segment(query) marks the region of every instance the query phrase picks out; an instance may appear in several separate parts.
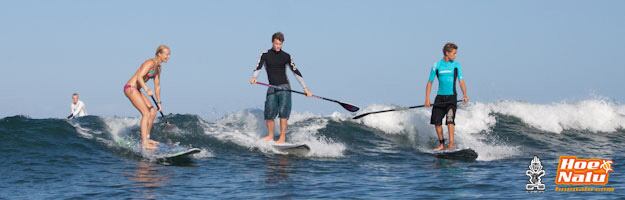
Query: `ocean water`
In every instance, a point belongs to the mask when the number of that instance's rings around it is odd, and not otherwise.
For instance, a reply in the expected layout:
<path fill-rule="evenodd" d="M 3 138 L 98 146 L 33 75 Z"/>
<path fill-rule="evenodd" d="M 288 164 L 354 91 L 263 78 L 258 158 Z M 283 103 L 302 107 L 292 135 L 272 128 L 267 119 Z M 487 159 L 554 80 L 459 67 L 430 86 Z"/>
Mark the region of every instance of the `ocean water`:
<path fill-rule="evenodd" d="M 329 115 L 320 115 L 309 113 L 292 113 L 287 142 L 308 144 L 312 149 L 307 155 L 287 155 L 272 148 L 271 144 L 258 140 L 265 132 L 262 110 L 251 109 L 230 113 L 216 120 L 206 120 L 194 114 L 178 114 L 167 117 L 168 127 L 162 118 L 156 123 L 151 137 L 163 143 L 200 148 L 202 152 L 193 156 L 191 162 L 177 163 L 158 163 L 138 147 L 139 132 L 138 118 L 88 116 L 73 120 L 57 119 L 34 119 L 24 116 L 13 116 L 0 119 L 0 199 L 294 199 L 326 198 L 331 199 L 357 198 L 362 199 L 528 199 L 578 198 L 591 199 L 625 199 L 625 179 L 622 165 L 625 161 L 625 106 L 604 100 L 590 99 L 585 101 L 538 104 L 514 101 L 503 101 L 491 103 L 472 103 L 460 108 L 457 115 L 456 140 L 459 147 L 474 149 L 479 155 L 476 161 L 470 162 L 435 158 L 429 154 L 437 141 L 435 132 L 429 122 L 430 110 L 423 109 L 372 115 L 353 121 L 350 114 L 337 112 Z M 615 192 L 556 192 L 554 179 L 559 156 L 570 155 L 585 158 L 599 158 L 612 159 L 614 172 L 610 173 L 608 187 L 614 188 Z M 524 190 L 529 178 L 525 173 L 534 155 L 539 157 L 546 173 L 542 180 L 547 189 L 543 192 L 529 192 Z M 393 105 L 368 105 L 362 112 L 393 108 Z"/>

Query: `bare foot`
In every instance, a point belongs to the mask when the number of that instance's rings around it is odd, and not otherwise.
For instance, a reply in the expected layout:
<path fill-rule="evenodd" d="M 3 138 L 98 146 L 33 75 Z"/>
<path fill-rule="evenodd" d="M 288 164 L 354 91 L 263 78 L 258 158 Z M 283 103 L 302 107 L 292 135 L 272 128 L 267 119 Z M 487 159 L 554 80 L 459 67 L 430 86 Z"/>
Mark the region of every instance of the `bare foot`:
<path fill-rule="evenodd" d="M 277 140 L 276 143 L 277 144 L 284 144 L 285 142 L 285 138 L 279 138 L 278 142 Z"/>
<path fill-rule="evenodd" d="M 439 151 L 444 149 L 444 145 L 442 144 L 440 144 L 435 148 L 432 150 Z"/>
<path fill-rule="evenodd" d="M 452 143 L 449 144 L 447 149 L 450 150 L 455 150 L 455 145 Z"/>
<path fill-rule="evenodd" d="M 157 141 L 153 141 L 155 140 L 148 139 L 148 143 L 151 145 L 155 145 L 155 146 L 159 144 L 161 144 Z"/>
<path fill-rule="evenodd" d="M 267 135 L 269 136 L 263 137 L 264 142 L 265 141 L 273 141 L 273 136 L 271 135 Z"/>
<path fill-rule="evenodd" d="M 142 145 L 143 148 L 148 150 L 152 150 L 156 149 L 156 144 L 155 144 L 148 142 L 143 142 Z"/>

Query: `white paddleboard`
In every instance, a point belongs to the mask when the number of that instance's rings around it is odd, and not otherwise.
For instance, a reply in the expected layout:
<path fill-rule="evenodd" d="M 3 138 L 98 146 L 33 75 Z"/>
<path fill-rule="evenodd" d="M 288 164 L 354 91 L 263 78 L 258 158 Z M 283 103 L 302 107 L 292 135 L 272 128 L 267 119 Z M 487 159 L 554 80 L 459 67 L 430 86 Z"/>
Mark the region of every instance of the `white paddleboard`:
<path fill-rule="evenodd" d="M 306 154 L 310 151 L 310 147 L 308 145 L 304 144 L 293 144 L 286 143 L 282 144 L 273 144 L 273 147 L 280 151 L 285 152 L 291 154 L 298 154 L 302 155 Z"/>
<path fill-rule="evenodd" d="M 165 153 L 155 155 L 158 161 L 166 161 L 175 160 L 186 159 L 190 159 L 190 156 L 193 154 L 201 152 L 201 150 L 197 148 L 191 148 L 187 149 L 180 150 L 174 151 L 172 151 Z"/>

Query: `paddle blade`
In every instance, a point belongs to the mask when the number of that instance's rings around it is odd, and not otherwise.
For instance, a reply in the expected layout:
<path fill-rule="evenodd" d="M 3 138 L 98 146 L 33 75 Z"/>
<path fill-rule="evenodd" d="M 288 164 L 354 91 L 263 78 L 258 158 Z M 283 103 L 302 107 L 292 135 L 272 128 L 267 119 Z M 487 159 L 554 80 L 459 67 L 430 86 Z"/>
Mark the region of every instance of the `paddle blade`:
<path fill-rule="evenodd" d="M 342 107 L 351 112 L 355 112 L 359 110 L 359 108 L 353 105 L 352 105 L 345 103 L 339 103 Z"/>
<path fill-rule="evenodd" d="M 175 128 L 176 126 L 166 121 L 163 126 L 166 130 L 170 130 Z"/>
<path fill-rule="evenodd" d="M 163 115 L 161 112 L 160 123 L 161 127 L 167 130 L 170 130 L 176 127 L 173 123 L 168 120 L 169 117 L 170 119 L 171 113 L 167 115 Z"/>

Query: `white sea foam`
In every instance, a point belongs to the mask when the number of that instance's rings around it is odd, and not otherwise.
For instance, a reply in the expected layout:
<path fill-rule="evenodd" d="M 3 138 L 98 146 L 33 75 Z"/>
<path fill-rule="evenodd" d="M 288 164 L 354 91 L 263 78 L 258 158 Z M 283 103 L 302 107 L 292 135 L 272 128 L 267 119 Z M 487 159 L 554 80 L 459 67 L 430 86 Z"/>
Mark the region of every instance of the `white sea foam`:
<path fill-rule="evenodd" d="M 564 129 L 587 130 L 594 132 L 613 132 L 620 128 L 625 128 L 625 117 L 623 113 L 625 111 L 622 105 L 619 106 L 604 100 L 586 100 L 573 103 L 554 103 L 545 105 L 511 101 L 505 101 L 494 103 L 489 106 L 491 111 L 512 116 L 517 117 L 532 127 L 542 130 L 557 133 L 561 133 Z"/>
<path fill-rule="evenodd" d="M 459 108 L 456 120 L 458 124 L 455 128 L 455 143 L 460 148 L 473 148 L 478 154 L 478 160 L 493 160 L 506 158 L 518 154 L 519 147 L 512 146 L 508 146 L 501 144 L 489 144 L 483 141 L 486 136 L 482 134 L 488 131 L 495 124 L 496 120 L 490 113 L 487 105 L 478 103 L 475 103 L 468 106 Z M 413 109 L 404 111 L 376 114 L 368 116 L 355 121 L 362 123 L 367 126 L 381 130 L 385 133 L 393 135 L 398 134 L 406 134 L 414 143 L 416 149 L 425 152 L 429 152 L 438 139 L 434 129 L 430 123 L 431 109 Z M 366 108 L 361 112 L 367 112 L 394 108 L 396 106 L 373 105 Z M 444 126 L 445 138 L 448 138 L 447 133 L 446 126 Z"/>
<path fill-rule="evenodd" d="M 556 134 L 568 129 L 583 130 L 594 132 L 613 132 L 619 129 L 625 129 L 625 105 L 618 105 L 599 98 L 570 103 L 565 102 L 546 104 L 536 104 L 514 101 L 503 101 L 491 103 L 472 102 L 468 105 L 459 107 L 456 119 L 457 124 L 455 137 L 456 143 L 460 148 L 471 148 L 477 151 L 479 155 L 478 160 L 492 160 L 503 159 L 520 154 L 520 147 L 487 138 L 496 123 L 495 113 L 516 117 L 531 127 Z M 433 127 L 429 124 L 431 109 L 419 109 L 369 115 L 358 120 L 352 120 L 350 114 L 335 112 L 328 116 L 323 116 L 310 113 L 301 113 L 293 112 L 289 121 L 289 129 L 287 135 L 287 141 L 293 143 L 304 143 L 312 147 L 308 157 L 342 157 L 346 149 L 346 145 L 338 141 L 334 141 L 319 133 L 332 120 L 340 123 L 347 122 L 353 122 L 377 129 L 388 135 L 404 135 L 408 137 L 416 149 L 427 152 L 437 143 L 437 137 Z M 260 139 L 267 134 L 263 117 L 262 110 L 245 110 L 229 114 L 213 122 L 200 121 L 206 134 L 222 141 L 229 142 L 251 149 L 257 149 L 262 152 L 272 154 L 278 154 L 283 153 L 272 147 L 272 142 L 265 142 Z M 130 134 L 139 134 L 128 132 L 138 130 L 138 118 L 116 118 L 103 118 L 113 141 L 103 141 L 111 145 L 118 145 L 126 143 L 137 143 L 128 139 Z M 398 107 L 391 105 L 369 105 L 359 113 L 395 108 Z M 76 125 L 78 132 L 85 137 L 92 137 L 96 134 L 102 134 L 97 130 L 90 130 Z M 212 157 L 213 153 L 204 148 L 202 157 Z M 279 132 L 279 120 L 276 120 L 275 132 Z M 447 128 L 443 125 L 446 139 Z"/>
<path fill-rule="evenodd" d="M 100 117 L 106 126 L 106 130 L 94 130 L 82 127 L 79 123 L 70 123 L 77 131 L 80 134 L 84 137 L 89 139 L 94 138 L 98 141 L 110 147 L 126 149 L 143 155 L 144 157 L 149 158 L 155 156 L 150 154 L 145 154 L 140 147 L 140 142 L 132 137 L 133 133 L 139 135 L 139 118 L 119 117 Z M 201 152 L 192 156 L 195 158 L 201 158 L 214 157 L 213 153 L 209 149 L 201 148 Z M 102 137 L 97 136 L 104 133 L 109 134 L 112 140 L 106 139 Z"/>
<path fill-rule="evenodd" d="M 513 101 L 504 101 L 493 103 L 472 103 L 466 106 L 460 106 L 457 113 L 455 131 L 456 129 L 455 140 L 459 147 L 469 147 L 477 151 L 479 155 L 478 160 L 492 160 L 506 158 L 520 153 L 518 146 L 511 146 L 501 143 L 486 143 L 486 137 L 496 122 L 493 112 L 516 117 L 532 127 L 549 132 L 560 133 L 565 129 L 586 130 L 593 132 L 611 132 L 625 128 L 625 106 L 617 105 L 601 99 L 592 99 L 571 103 L 562 102 L 544 105 Z M 429 124 L 431 109 L 414 109 L 405 111 L 391 112 L 371 115 L 355 121 L 370 127 L 381 130 L 387 134 L 407 134 L 409 138 L 414 139 L 418 149 L 428 151 L 436 142 L 437 138 L 433 126 Z M 360 113 L 395 108 L 397 106 L 380 105 L 370 105 Z"/>
<path fill-rule="evenodd" d="M 220 140 L 231 142 L 250 149 L 257 149 L 265 153 L 279 154 L 284 153 L 279 151 L 272 146 L 273 142 L 265 142 L 260 139 L 266 135 L 265 123 L 261 110 L 245 110 L 227 115 L 213 123 L 205 123 L 205 133 Z M 305 156 L 312 157 L 341 157 L 345 148 L 343 144 L 331 140 L 321 135 L 317 134 L 319 129 L 325 128 L 328 120 L 310 113 L 300 113 L 292 112 L 289 122 L 289 128 L 287 134 L 287 142 L 294 143 L 303 143 L 308 145 L 311 149 L 310 153 Z M 276 126 L 274 130 L 277 134 L 279 131 L 279 120 L 276 120 Z"/>

